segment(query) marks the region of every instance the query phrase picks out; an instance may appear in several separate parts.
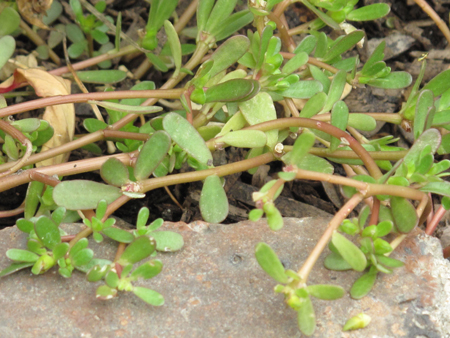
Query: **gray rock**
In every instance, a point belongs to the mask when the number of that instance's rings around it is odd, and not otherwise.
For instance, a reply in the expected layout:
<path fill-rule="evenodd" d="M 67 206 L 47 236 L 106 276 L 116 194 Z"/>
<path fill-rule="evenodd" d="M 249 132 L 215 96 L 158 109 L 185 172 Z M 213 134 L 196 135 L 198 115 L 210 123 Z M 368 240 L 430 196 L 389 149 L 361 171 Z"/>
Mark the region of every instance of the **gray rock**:
<path fill-rule="evenodd" d="M 285 219 L 285 228 L 275 233 L 270 231 L 264 221 L 253 223 L 247 221 L 231 225 L 208 224 L 203 222 L 185 223 L 166 223 L 163 227 L 182 233 L 186 244 L 180 252 L 159 255 L 165 266 L 161 275 L 139 284 L 160 291 L 167 302 L 160 308 L 149 306 L 131 294 L 121 294 L 115 299 L 103 302 L 95 299 L 95 290 L 99 283 L 88 284 L 81 273 L 75 273 L 70 280 L 64 279 L 53 270 L 42 276 L 34 276 L 28 270 L 0 279 L 0 337 L 16 338 L 44 337 L 300 337 L 296 321 L 296 313 L 283 303 L 283 297 L 273 293 L 274 282 L 258 266 L 253 254 L 255 245 L 262 241 L 271 245 L 287 268 L 298 269 L 326 227 L 329 218 L 306 218 L 302 219 Z M 347 295 L 342 299 L 332 302 L 313 300 L 318 322 L 315 337 L 445 337 L 450 330 L 450 270 L 448 261 L 443 260 L 439 241 L 415 229 L 392 256 L 407 263 L 392 274 L 379 276 L 372 293 L 357 302 Z M 310 277 L 310 284 L 327 283 L 340 285 L 349 290 L 351 283 L 361 274 L 354 272 L 335 272 L 324 269 L 322 265 L 324 254 Z M 0 231 L 0 269 L 10 264 L 5 255 L 7 248 L 25 248 L 25 236 L 14 227 Z M 372 317 L 372 323 L 363 330 L 342 333 L 341 328 L 348 318 L 362 312 Z M 91 246 L 99 257 L 113 259 L 116 245 L 107 241 L 100 246 L 92 242 Z M 75 233 L 82 225 L 65 225 L 66 232 Z"/>
<path fill-rule="evenodd" d="M 375 48 L 384 40 L 386 43 L 386 47 L 384 52 L 385 56 L 384 60 L 387 60 L 403 53 L 406 51 L 414 44 L 415 40 L 414 38 L 408 35 L 396 31 L 384 38 L 375 38 L 368 41 L 367 48 L 367 55 L 370 56 Z"/>

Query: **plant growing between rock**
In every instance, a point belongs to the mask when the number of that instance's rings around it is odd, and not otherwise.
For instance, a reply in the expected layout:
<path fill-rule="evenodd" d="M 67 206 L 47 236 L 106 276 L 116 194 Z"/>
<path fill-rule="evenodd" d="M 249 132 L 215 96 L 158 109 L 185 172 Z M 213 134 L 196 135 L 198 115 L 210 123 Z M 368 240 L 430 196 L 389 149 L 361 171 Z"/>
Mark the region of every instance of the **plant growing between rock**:
<path fill-rule="evenodd" d="M 178 251 L 184 244 L 181 235 L 166 231 L 156 231 L 163 223 L 161 218 L 148 225 L 149 209 L 140 209 L 135 230 L 129 231 L 117 228 L 111 215 L 129 200 L 143 197 L 154 189 L 187 182 L 204 181 L 199 204 L 203 220 L 218 223 L 226 219 L 229 207 L 222 177 L 242 171 L 254 172 L 259 165 L 280 160 L 284 166 L 277 179 L 269 181 L 253 197 L 257 207 L 248 214 L 252 221 L 265 215 L 270 229 L 275 231 L 282 228 L 284 219 L 274 203 L 286 183 L 296 179 L 326 181 L 341 186 L 347 201 L 334 217 L 313 251 L 297 272 L 284 269 L 275 252 L 266 243 L 259 243 L 255 250 L 256 259 L 266 273 L 278 282 L 274 292 L 284 293 L 287 304 L 297 312 L 299 328 L 306 336 L 314 333 L 316 322 L 311 296 L 330 301 L 344 296 L 343 287 L 325 284 L 307 285 L 308 278 L 319 256 L 328 245 L 331 251 L 324 263 L 329 269 L 365 272 L 350 288 L 350 295 L 357 300 L 369 293 L 379 272 L 390 273 L 403 263 L 388 256 L 415 226 L 422 224 L 432 211 L 429 193 L 441 195 L 444 209 L 449 207 L 450 184 L 444 180 L 450 160 L 435 161 L 435 154 L 450 153 L 450 139 L 444 131 L 450 129 L 450 71 L 442 72 L 421 88 L 426 60 L 407 100 L 398 113 L 353 113 L 343 100 L 345 93 L 355 87 L 405 88 L 413 82 L 408 72 L 392 72 L 383 60 L 385 44 L 381 42 L 363 66 L 358 57 L 345 57 L 346 53 L 362 42 L 365 34 L 347 22 L 373 20 L 385 16 L 390 10 L 385 3 L 356 8 L 357 1 L 300 1 L 318 18 L 288 31 L 283 13 L 289 1 L 250 2 L 248 9 L 234 13 L 236 0 L 201 0 L 192 3 L 176 24 L 169 22 L 177 0 L 164 7 L 162 1 L 152 1 L 148 22 L 141 40 L 121 49 L 119 37 L 103 54 L 52 72 L 36 69 L 17 69 L 0 87 L 0 92 L 5 93 L 28 84 L 43 98 L 7 106 L 3 98 L 0 113 L 0 137 L 4 140 L 0 160 L 0 191 L 26 183 L 30 185 L 23 206 L 24 218 L 17 220 L 17 227 L 28 235 L 27 250 L 11 249 L 6 254 L 14 263 L 0 272 L 2 277 L 30 266 L 33 274 L 42 274 L 58 264 L 59 274 L 68 279 L 75 268 L 86 273 L 88 281 L 105 281 L 97 290 L 97 299 L 111 299 L 120 291 L 132 292 L 149 304 L 158 306 L 164 304 L 164 297 L 153 290 L 132 285 L 138 278 L 149 279 L 162 272 L 162 261 L 155 259 L 137 264 L 160 251 Z M 110 43 L 107 32 L 122 37 L 120 15 L 114 25 L 110 19 L 101 17 L 105 2 L 98 2 L 95 14 L 85 15 L 81 1 L 69 2 L 79 26 L 70 27 L 85 34 L 88 40 L 71 38 L 70 29 L 65 31 L 73 43 L 69 48 L 67 59 L 93 53 L 91 38 L 104 45 Z M 80 70 L 106 61 L 133 52 L 146 52 L 147 61 L 161 71 L 175 70 L 167 82 L 157 89 L 154 82 L 142 81 L 126 91 L 115 91 L 111 85 L 123 80 L 127 72 L 116 70 Z M 398 147 L 393 136 L 368 141 L 360 132 L 374 130 L 377 120 L 412 127 L 415 143 L 409 150 Z M 73 134 L 73 104 L 77 102 L 85 102 L 105 108 L 108 120 L 85 119 L 82 124 L 89 133 L 76 139 L 57 139 L 63 129 Z M 78 94 L 48 92 L 42 89 L 44 76 L 53 85 L 67 86 L 59 75 L 68 72 L 78 81 L 106 85 L 106 91 Z M 113 141 L 121 153 L 66 163 L 68 152 L 83 147 L 102 152 L 94 143 L 102 140 Z M 98 258 L 88 246 L 87 237 L 91 235 L 97 243 L 106 236 L 119 243 L 114 261 Z M 12 116 L 29 110 L 63 104 L 72 109 L 71 113 L 53 112 L 53 120 L 47 121 L 34 118 L 13 121 Z M 245 160 L 215 167 L 212 152 L 230 146 L 249 149 Z M 18 26 L 13 22 L 1 31 L 0 68 L 14 53 L 14 39 L 10 35 Z M 196 9 L 196 45 L 182 44 L 179 33 Z M 56 178 L 99 169 L 104 183 Z M 68 236 L 59 227 L 60 223 L 78 220 L 81 215 L 86 228 L 75 236 Z M 345 326 L 345 330 L 366 326 L 369 320 L 363 314 Z M 345 32 L 334 40 L 320 30 L 326 26 Z M 349 177 L 336 176 L 331 162 L 343 164 Z M 232 35 L 252 22 L 257 29 L 244 35 Z M 366 205 L 357 217 L 346 219 L 363 200 Z M 297 46 L 290 35 L 307 33 Z M 441 216 L 438 212 L 429 223 L 428 234 Z M 178 106 L 168 112 L 155 105 L 160 99 L 164 106 Z M 276 102 L 284 106 L 284 118 L 278 118 Z M 3 8 L 0 16 L 16 11 L 11 4 Z M 289 136 L 297 139 L 292 146 L 283 144 Z M 193 170 L 183 173 L 173 173 L 184 166 Z M 175 88 L 188 74 L 190 78 L 182 87 Z M 168 42 L 160 40 L 162 26 Z M 184 65 L 183 55 L 192 55 Z"/>

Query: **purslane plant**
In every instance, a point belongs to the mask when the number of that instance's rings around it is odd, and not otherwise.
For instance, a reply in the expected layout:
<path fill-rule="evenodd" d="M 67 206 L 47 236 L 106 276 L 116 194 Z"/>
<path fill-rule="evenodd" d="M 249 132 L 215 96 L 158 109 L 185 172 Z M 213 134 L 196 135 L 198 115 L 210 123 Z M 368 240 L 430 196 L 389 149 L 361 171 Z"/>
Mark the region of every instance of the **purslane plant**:
<path fill-rule="evenodd" d="M 347 57 L 346 53 L 363 42 L 366 35 L 348 22 L 380 19 L 390 11 L 385 3 L 356 8 L 357 1 L 301 1 L 318 18 L 291 30 L 284 23 L 284 11 L 289 1 L 250 1 L 248 9 L 234 12 L 237 0 L 200 0 L 189 7 L 179 21 L 185 24 L 196 10 L 195 45 L 181 44 L 179 34 L 180 26 L 168 21 L 178 1 L 164 7 L 162 1 L 153 1 L 144 34 L 136 46 L 120 48 L 120 16 L 112 32 L 92 15 L 84 16 L 82 5 L 85 1 L 70 1 L 71 6 L 81 30 L 100 42 L 109 43 L 108 33 L 116 33 L 115 48 L 107 53 L 72 65 L 72 75 L 83 82 L 107 85 L 106 91 L 71 95 L 69 90 L 57 96 L 42 89 L 41 76 L 63 85 L 62 74 L 70 71 L 67 67 L 51 71 L 18 69 L 0 88 L 2 94 L 28 84 L 43 98 L 7 106 L 4 98 L 0 103 L 0 136 L 3 141 L 0 157 L 0 192 L 28 182 L 29 186 L 23 206 L 1 215 L 24 214 L 16 226 L 28 235 L 27 250 L 11 249 L 6 254 L 14 263 L 0 272 L 2 277 L 30 266 L 33 274 L 42 274 L 57 265 L 61 276 L 69 278 L 75 269 L 86 273 L 88 281 L 105 281 L 97 290 L 97 299 L 111 299 L 120 291 L 132 292 L 149 304 L 161 306 L 165 299 L 156 291 L 132 285 L 139 278 L 150 279 L 162 271 L 162 261 L 155 259 L 133 266 L 160 251 L 177 251 L 184 246 L 180 234 L 157 230 L 163 223 L 161 218 L 146 226 L 150 212 L 145 207 L 139 213 L 135 230 L 128 231 L 115 227 L 111 214 L 131 199 L 141 198 L 156 188 L 197 181 L 203 182 L 199 206 L 203 220 L 217 223 L 226 219 L 229 207 L 222 177 L 247 170 L 253 174 L 259 165 L 280 160 L 284 166 L 277 179 L 269 182 L 253 195 L 256 207 L 248 216 L 255 221 L 265 215 L 270 230 L 282 229 L 284 219 L 274 203 L 287 182 L 297 179 L 318 180 L 340 185 L 347 202 L 336 214 L 313 250 L 297 271 L 285 270 L 274 251 L 265 243 L 259 243 L 255 250 L 257 262 L 278 284 L 274 291 L 285 295 L 286 303 L 298 313 L 299 328 L 306 335 L 313 334 L 316 326 L 312 297 L 331 300 L 344 296 L 343 287 L 325 284 L 307 285 L 308 277 L 320 255 L 328 246 L 331 251 L 324 263 L 328 269 L 365 272 L 351 287 L 350 295 L 357 300 L 369 293 L 379 272 L 390 273 L 403 263 L 388 256 L 414 227 L 423 223 L 432 211 L 430 193 L 441 195 L 443 208 L 450 208 L 450 184 L 445 180 L 450 160 L 435 162 L 435 155 L 450 153 L 450 73 L 446 70 L 421 87 L 426 61 L 408 99 L 398 113 L 353 113 L 342 99 L 353 87 L 406 88 L 413 82 L 408 72 L 392 72 L 384 61 L 384 43 L 380 43 L 363 65 L 357 57 Z M 13 116 L 26 111 L 58 105 L 70 106 L 77 102 L 85 102 L 105 108 L 107 120 L 85 119 L 82 123 L 88 135 L 55 143 L 56 128 L 75 128 L 68 120 L 61 122 L 32 118 L 13 121 Z M 125 79 L 126 72 L 118 70 L 79 71 L 84 68 L 133 52 L 145 52 L 148 59 L 161 71 L 174 71 L 158 90 L 153 81 L 142 81 L 126 91 L 114 91 L 112 85 Z M 411 128 L 415 141 L 410 150 L 397 147 L 393 135 L 370 141 L 359 132 L 375 130 L 377 120 Z M 69 162 L 58 160 L 46 162 L 81 147 L 102 152 L 95 143 L 104 140 L 113 141 L 121 153 Z M 214 166 L 212 152 L 229 146 L 249 149 L 245 160 L 220 166 Z M 96 257 L 85 238 L 91 235 L 98 243 L 106 236 L 119 243 L 114 261 Z M 77 221 L 81 214 L 86 228 L 76 235 L 67 236 L 59 227 L 60 223 Z M 13 52 L 10 27 L 0 39 L 0 45 L 8 46 L 0 56 L 1 67 Z M 99 169 L 103 183 L 83 180 L 70 180 L 71 175 Z M 350 177 L 335 176 L 332 161 L 344 165 Z M 344 31 L 334 41 L 321 30 L 325 26 Z M 358 217 L 346 219 L 360 203 L 366 203 Z M 253 21 L 256 30 L 248 29 L 244 35 L 233 35 Z M 291 34 L 307 33 L 297 46 Z M 438 222 L 443 213 L 436 213 L 427 232 Z M 279 118 L 275 107 L 281 103 L 285 117 Z M 292 146 L 285 145 L 287 137 L 297 138 Z M 159 39 L 163 27 L 167 38 L 165 43 Z M 175 173 L 184 166 L 192 168 L 189 172 Z M 164 111 L 158 100 L 164 105 L 178 108 Z M 396 238 L 390 243 L 385 239 L 388 234 Z M 184 65 L 182 55 L 192 55 Z M 103 11 L 103 2 L 99 2 L 97 10 Z M 183 86 L 175 87 L 187 76 Z"/>

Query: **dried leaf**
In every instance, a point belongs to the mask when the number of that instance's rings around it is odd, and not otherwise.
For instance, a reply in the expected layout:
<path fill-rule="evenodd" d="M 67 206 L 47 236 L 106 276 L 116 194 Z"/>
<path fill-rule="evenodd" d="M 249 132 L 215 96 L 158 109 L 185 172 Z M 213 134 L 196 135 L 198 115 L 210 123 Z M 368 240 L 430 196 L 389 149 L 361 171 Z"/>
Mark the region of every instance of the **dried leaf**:
<path fill-rule="evenodd" d="M 72 141 L 75 129 L 75 113 L 73 104 L 62 104 L 64 105 L 48 106 L 44 112 L 43 119 L 49 122 L 54 129 L 54 136 L 42 146 L 41 152 L 57 147 L 68 142 Z M 41 97 L 46 97 L 64 95 L 70 94 L 70 81 L 64 79 L 58 76 L 52 75 L 41 69 L 34 68 L 32 69 L 16 69 L 14 82 L 26 81 L 34 88 L 37 95 Z M 66 162 L 69 156 L 69 152 L 40 162 L 36 163 L 36 167 L 51 165 Z"/>
<path fill-rule="evenodd" d="M 44 24 L 42 20 L 45 15 L 47 10 L 51 7 L 53 0 L 17 0 L 18 9 L 23 18 L 31 24 L 43 29 L 49 29 L 49 27 Z"/>

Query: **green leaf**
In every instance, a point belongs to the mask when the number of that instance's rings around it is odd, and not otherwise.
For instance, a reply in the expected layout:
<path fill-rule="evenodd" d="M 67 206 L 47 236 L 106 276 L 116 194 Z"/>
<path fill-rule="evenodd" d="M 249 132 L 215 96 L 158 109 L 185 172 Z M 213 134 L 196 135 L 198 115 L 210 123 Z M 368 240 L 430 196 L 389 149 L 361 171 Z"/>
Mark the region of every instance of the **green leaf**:
<path fill-rule="evenodd" d="M 159 260 L 153 260 L 146 262 L 140 266 L 131 273 L 131 279 L 136 280 L 139 278 L 148 279 L 152 278 L 159 274 L 162 270 L 163 266 L 162 262 Z"/>
<path fill-rule="evenodd" d="M 423 88 L 423 90 L 431 90 L 433 93 L 435 97 L 437 97 L 444 93 L 444 92 L 450 88 L 450 69 L 449 69 L 440 73 L 427 83 Z"/>
<path fill-rule="evenodd" d="M 204 220 L 211 223 L 220 223 L 227 217 L 228 213 L 228 200 L 225 192 L 223 186 L 221 179 L 216 175 L 211 175 L 206 178 L 204 182 L 202 190 L 199 204 L 201 213 Z"/>
<path fill-rule="evenodd" d="M 154 252 L 156 248 L 156 244 L 155 240 L 146 236 L 140 236 L 135 241 L 128 245 L 124 252 L 118 261 L 119 264 L 123 266 L 136 263 L 148 257 Z"/>
<path fill-rule="evenodd" d="M 27 233 L 31 233 L 31 231 L 34 231 L 34 223 L 26 219 L 19 219 L 16 223 L 17 228 L 23 232 Z"/>
<path fill-rule="evenodd" d="M 319 81 L 323 86 L 323 91 L 324 93 L 328 93 L 330 86 L 331 82 L 327 75 L 323 74 L 325 73 L 317 67 L 313 65 L 309 65 L 309 67 L 311 74 L 315 80 Z"/>
<path fill-rule="evenodd" d="M 104 122 L 97 119 L 92 118 L 88 118 L 83 121 L 83 125 L 85 129 L 91 133 L 95 132 L 96 131 L 106 129 L 108 126 L 108 124 Z"/>
<path fill-rule="evenodd" d="M 440 182 L 431 182 L 427 184 L 423 187 L 418 190 L 420 190 L 424 192 L 428 192 L 448 197 L 450 197 L 450 182 L 444 181 Z"/>
<path fill-rule="evenodd" d="M 277 93 L 284 97 L 300 99 L 306 99 L 310 98 L 316 94 L 316 93 L 320 92 L 324 89 L 322 85 L 319 81 L 313 80 L 309 80 L 305 81 L 300 81 L 293 84 L 287 89 L 286 89 Z"/>
<path fill-rule="evenodd" d="M 0 55 L 0 70 L 12 56 L 15 50 L 15 46 L 16 46 L 14 38 L 8 35 L 1 37 L 0 40 L 0 48 L 1 52 Z"/>
<path fill-rule="evenodd" d="M 184 241 L 182 235 L 171 231 L 155 231 L 157 232 L 152 232 L 150 236 L 156 240 L 156 250 L 166 252 L 174 252 L 180 250 L 184 245 Z"/>
<path fill-rule="evenodd" d="M 147 303 L 154 306 L 162 306 L 164 303 L 164 297 L 159 293 L 153 290 L 147 288 L 141 287 L 134 287 L 133 289 L 133 293 Z"/>
<path fill-rule="evenodd" d="M 409 201 L 402 197 L 391 196 L 391 205 L 392 213 L 397 230 L 403 233 L 407 233 L 411 231 L 418 223 L 419 219 L 417 215 L 416 211 L 413 205 Z"/>
<path fill-rule="evenodd" d="M 117 296 L 117 289 L 113 288 L 110 287 L 106 285 L 101 285 L 103 286 L 98 287 L 96 291 L 96 298 L 102 300 L 108 300 L 113 298 Z"/>
<path fill-rule="evenodd" d="M 348 121 L 348 125 L 356 129 L 364 131 L 371 131 L 375 129 L 376 127 L 376 120 L 371 116 L 364 114 L 354 113 L 350 113 L 349 116 Z"/>
<path fill-rule="evenodd" d="M 266 145 L 267 139 L 266 133 L 256 130 L 239 130 L 237 131 L 230 132 L 221 137 L 217 139 L 216 143 L 219 142 L 223 142 L 231 146 L 243 148 L 254 148 L 263 147 Z"/>
<path fill-rule="evenodd" d="M 43 254 L 45 255 L 40 256 L 38 260 L 36 261 L 31 270 L 32 273 L 36 275 L 45 273 L 46 272 L 54 266 L 56 262 L 53 257 L 52 257 L 47 254 Z"/>
<path fill-rule="evenodd" d="M 321 19 L 325 24 L 329 26 L 335 30 L 339 30 L 341 28 L 340 27 L 333 19 L 323 12 L 319 10 L 314 6 L 306 0 L 302 0 L 301 2 L 309 9 Z"/>
<path fill-rule="evenodd" d="M 40 216 L 37 220 L 35 224 L 35 232 L 37 236 L 42 242 L 44 246 L 52 250 L 60 243 L 61 243 L 61 239 L 60 232 L 58 227 L 52 220 L 45 216 Z"/>
<path fill-rule="evenodd" d="M 335 231 L 332 236 L 332 243 L 337 249 L 339 253 L 344 259 L 346 261 L 351 265 L 354 270 L 358 271 L 362 271 L 366 268 L 367 262 L 366 258 L 363 252 L 353 243 L 342 235 Z"/>
<path fill-rule="evenodd" d="M 264 215 L 264 211 L 261 209 L 252 209 L 248 214 L 249 220 L 255 222 L 259 220 Z"/>
<path fill-rule="evenodd" d="M 360 30 L 356 30 L 345 36 L 332 46 L 322 59 L 323 62 L 328 62 L 337 57 L 341 55 L 352 48 L 360 41 L 364 38 L 364 32 Z"/>
<path fill-rule="evenodd" d="M 304 131 L 296 140 L 290 153 L 289 163 L 295 165 L 299 167 L 304 158 L 308 153 L 311 148 L 314 144 L 315 138 L 314 134 L 310 132 Z"/>
<path fill-rule="evenodd" d="M 112 239 L 118 242 L 123 243 L 131 243 L 134 239 L 134 235 L 129 232 L 125 230 L 118 228 L 113 227 L 110 227 L 102 229 L 102 233 Z"/>
<path fill-rule="evenodd" d="M 336 127 L 344 131 L 346 130 L 348 122 L 349 114 L 348 108 L 344 101 L 337 101 L 333 106 L 331 113 L 331 124 Z M 341 140 L 335 137 L 331 137 L 330 151 L 332 152 L 336 150 L 340 144 Z"/>
<path fill-rule="evenodd" d="M 165 19 L 164 24 L 164 28 L 167 36 L 167 40 L 169 44 L 172 56 L 174 61 L 175 69 L 174 73 L 173 73 L 172 77 L 177 77 L 179 73 L 181 68 L 182 58 L 181 44 L 179 39 L 178 34 L 175 29 L 171 22 Z"/>
<path fill-rule="evenodd" d="M 119 283 L 119 278 L 117 273 L 111 270 L 106 274 L 105 279 L 105 281 L 108 286 L 112 288 L 117 288 L 117 287 Z"/>
<path fill-rule="evenodd" d="M 14 263 L 4 269 L 0 271 L 0 278 L 14 273 L 18 271 L 34 265 L 34 262 L 24 262 L 22 263 Z"/>
<path fill-rule="evenodd" d="M 280 230 L 283 226 L 283 219 L 281 214 L 279 210 L 275 207 L 273 203 L 265 203 L 263 209 L 267 216 L 267 222 L 271 230 L 275 231 Z"/>
<path fill-rule="evenodd" d="M 420 136 L 414 143 L 404 158 L 404 162 L 407 166 L 411 163 L 416 163 L 419 161 L 420 155 L 425 147 L 430 146 L 431 148 L 431 153 L 434 154 L 438 148 L 441 141 L 441 135 L 437 129 L 429 129 L 425 131 Z"/>
<path fill-rule="evenodd" d="M 134 169 L 134 175 L 137 181 L 139 181 L 148 178 L 155 170 L 165 157 L 170 149 L 171 143 L 171 139 L 168 133 L 164 131 L 156 131 L 144 145 L 141 150 L 137 159 Z"/>
<path fill-rule="evenodd" d="M 324 284 L 325 285 L 311 285 L 306 288 L 309 294 L 314 297 L 324 300 L 333 300 L 341 298 L 344 296 L 345 292 L 343 288 L 339 286 L 332 285 L 328 285 Z"/>
<path fill-rule="evenodd" d="M 412 83 L 412 77 L 409 73 L 405 72 L 393 72 L 383 78 L 378 78 L 370 80 L 367 84 L 373 87 L 388 89 L 399 89 L 404 88 L 408 86 Z"/>
<path fill-rule="evenodd" d="M 370 321 L 371 321 L 371 317 L 363 313 L 361 313 L 349 319 L 345 324 L 342 330 L 344 331 L 355 330 L 359 329 L 364 328 L 369 325 Z"/>
<path fill-rule="evenodd" d="M 70 251 L 69 255 L 71 256 L 76 254 L 82 250 L 88 247 L 88 242 L 87 238 L 82 238 L 74 244 Z"/>
<path fill-rule="evenodd" d="M 72 255 L 71 256 L 72 262 L 74 266 L 82 266 L 88 264 L 92 259 L 94 255 L 94 253 L 91 249 L 85 248 Z"/>
<path fill-rule="evenodd" d="M 352 266 L 344 260 L 340 254 L 333 252 L 332 252 L 325 258 L 324 265 L 327 269 L 338 271 L 341 271 L 348 270 L 352 269 Z"/>
<path fill-rule="evenodd" d="M 365 6 L 351 11 L 346 17 L 347 20 L 352 21 L 370 21 L 378 19 L 383 17 L 387 15 L 390 11 L 390 6 L 385 3 L 376 3 L 371 5 Z"/>
<path fill-rule="evenodd" d="M 119 188 L 91 181 L 83 180 L 74 180 L 70 181 L 66 181 L 62 182 L 55 187 L 53 191 L 53 199 L 58 206 L 62 206 L 69 210 L 80 210 L 95 209 L 97 206 L 99 201 L 103 199 L 109 204 L 121 196 L 122 192 Z"/>
<path fill-rule="evenodd" d="M 19 249 L 10 249 L 6 251 L 6 256 L 10 259 L 16 262 L 23 262 L 32 263 L 36 262 L 39 258 L 39 256 L 31 251 Z"/>
<path fill-rule="evenodd" d="M 296 54 L 301 52 L 305 52 L 308 55 L 313 51 L 316 46 L 317 42 L 317 38 L 313 35 L 307 35 L 306 37 L 302 39 L 302 40 L 295 49 L 294 52 Z"/>
<path fill-rule="evenodd" d="M 201 136 L 197 131 L 186 119 L 175 113 L 169 113 L 164 117 L 163 122 L 164 128 L 174 141 L 185 151 L 192 157 L 204 164 L 212 165 L 212 155 Z"/>
<path fill-rule="evenodd" d="M 285 269 L 282 264 L 278 257 L 271 247 L 265 243 L 260 242 L 262 243 L 258 243 L 255 249 L 255 255 L 258 263 L 265 272 L 271 277 L 278 282 L 285 284 L 289 282 L 289 279 L 285 272 Z"/>
<path fill-rule="evenodd" d="M 197 8 L 197 12 L 196 16 L 197 22 L 198 34 L 200 35 L 203 30 L 204 30 L 209 17 L 210 17 L 211 11 L 214 5 L 215 1 L 216 0 L 200 0 L 198 5 Z"/>
<path fill-rule="evenodd" d="M 208 89 L 205 94 L 205 103 L 216 102 L 236 102 L 250 99 L 256 95 L 259 91 L 260 87 L 259 82 L 254 80 L 240 79 L 233 79 L 228 81 L 220 83 L 209 88 Z"/>
<path fill-rule="evenodd" d="M 100 171 L 100 174 L 103 180 L 107 183 L 111 185 L 119 187 L 129 182 L 129 175 L 128 168 L 119 160 L 115 158 L 110 158 L 102 164 Z"/>
<path fill-rule="evenodd" d="M 391 231 L 393 227 L 393 225 L 391 221 L 381 221 L 377 226 L 376 236 L 379 237 L 383 237 L 389 234 Z"/>
<path fill-rule="evenodd" d="M 304 297 L 306 298 L 301 298 L 301 305 L 298 311 L 298 325 L 301 332 L 307 336 L 311 336 L 314 333 L 316 325 L 316 318 L 313 307 L 310 297 Z"/>
<path fill-rule="evenodd" d="M 356 280 L 351 289 L 350 292 L 351 297 L 355 299 L 360 299 L 367 295 L 370 291 L 375 283 L 377 274 L 377 270 L 373 267 L 371 267 L 370 271 L 366 273 Z"/>
<path fill-rule="evenodd" d="M 247 37 L 240 35 L 228 39 L 218 48 L 215 51 L 209 59 L 214 61 L 211 68 L 209 72 L 211 78 L 223 71 L 227 69 L 238 61 L 247 51 L 250 45 L 250 41 Z M 221 0 L 226 1 L 228 0 Z"/>
<path fill-rule="evenodd" d="M 248 10 L 243 10 L 233 14 L 223 21 L 224 22 L 211 33 L 214 35 L 217 41 L 223 40 L 239 30 L 249 24 L 253 21 L 253 14 Z"/>
<path fill-rule="evenodd" d="M 111 266 L 107 265 L 99 266 L 101 265 L 95 265 L 87 272 L 86 277 L 87 281 L 92 282 L 96 282 L 101 280 L 111 268 Z"/>
<path fill-rule="evenodd" d="M 154 113 L 162 111 L 162 107 L 154 106 L 140 106 L 130 105 L 119 103 L 104 101 L 88 100 L 90 101 L 86 101 L 90 104 L 95 104 L 104 108 L 113 110 L 121 112 L 137 114 L 145 114 Z"/>
<path fill-rule="evenodd" d="M 308 118 L 310 118 L 315 115 L 319 113 L 323 108 L 327 100 L 327 95 L 323 92 L 322 91 L 315 94 L 308 100 L 303 108 L 300 113 L 299 117 Z"/>
<path fill-rule="evenodd" d="M 414 138 L 417 139 L 422 134 L 424 130 L 430 127 L 425 125 L 430 123 L 433 119 L 428 117 L 430 110 L 434 108 L 434 98 L 433 93 L 429 90 L 424 90 L 420 92 L 420 93 L 417 101 L 413 128 Z"/>
<path fill-rule="evenodd" d="M 404 267 L 404 263 L 398 260 L 382 255 L 376 255 L 376 258 L 378 262 L 390 268 Z"/>
<path fill-rule="evenodd" d="M 342 70 L 340 70 L 333 78 L 330 88 L 328 92 L 328 97 L 325 105 L 322 110 L 322 112 L 326 112 L 330 111 L 335 103 L 340 100 L 341 97 L 345 87 L 346 81 L 346 72 Z"/>
<path fill-rule="evenodd" d="M 118 70 L 95 70 L 91 71 L 78 71 L 76 72 L 81 81 L 86 83 L 101 84 L 110 84 L 117 83 L 123 81 L 126 77 L 126 72 Z"/>
<path fill-rule="evenodd" d="M 290 74 L 296 71 L 302 66 L 306 64 L 308 60 L 308 54 L 300 51 L 283 66 L 282 71 L 283 74 Z"/>
<path fill-rule="evenodd" d="M 11 34 L 19 28 L 20 20 L 20 16 L 14 8 L 10 7 L 4 7 L 0 14 L 0 22 L 2 23 L 0 27 L 0 36 L 3 36 Z"/>
<path fill-rule="evenodd" d="M 53 256 L 55 260 L 59 260 L 59 259 L 64 257 L 69 250 L 69 244 L 67 243 L 61 243 L 57 245 L 56 245 L 54 249 L 53 250 Z"/>

